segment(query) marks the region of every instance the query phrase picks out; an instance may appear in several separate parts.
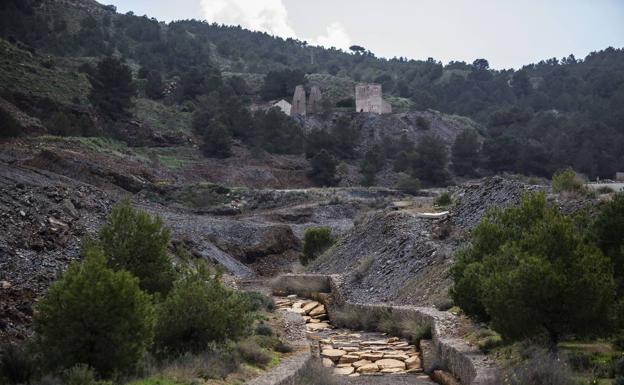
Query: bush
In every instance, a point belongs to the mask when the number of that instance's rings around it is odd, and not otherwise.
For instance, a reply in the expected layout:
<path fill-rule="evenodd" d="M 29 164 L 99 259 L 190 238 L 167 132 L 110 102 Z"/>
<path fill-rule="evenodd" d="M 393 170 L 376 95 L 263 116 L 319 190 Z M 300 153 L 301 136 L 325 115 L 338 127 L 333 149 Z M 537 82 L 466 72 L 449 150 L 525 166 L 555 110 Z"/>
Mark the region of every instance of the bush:
<path fill-rule="evenodd" d="M 321 254 L 334 244 L 335 240 L 331 233 L 331 229 L 327 227 L 321 227 L 317 228 L 310 228 L 305 230 L 304 237 L 304 241 L 303 254 L 301 258 L 301 264 L 306 265 L 311 261 L 317 258 Z"/>
<path fill-rule="evenodd" d="M 444 207 L 448 206 L 452 204 L 452 200 L 450 195 L 448 192 L 444 192 L 438 196 L 434 201 L 434 204 L 439 207 Z"/>
<path fill-rule="evenodd" d="M 149 296 L 140 290 L 138 280 L 126 271 L 113 271 L 106 266 L 106 260 L 102 252 L 90 251 L 82 263 L 73 263 L 60 279 L 51 285 L 47 294 L 38 304 L 35 316 L 35 327 L 40 349 L 47 364 L 52 368 L 69 368 L 78 363 L 87 364 L 103 376 L 109 376 L 114 373 L 129 371 L 136 365 L 152 342 L 155 319 L 153 307 Z"/>
<path fill-rule="evenodd" d="M 396 185 L 396 189 L 405 193 L 413 195 L 417 195 L 421 187 L 420 181 L 418 179 L 406 174 L 400 175 L 400 177 Z"/>
<path fill-rule="evenodd" d="M 288 353 L 293 351 L 293 347 L 290 345 L 280 340 L 275 346 L 274 348 L 275 350 L 276 351 L 280 353 Z"/>
<path fill-rule="evenodd" d="M 200 270 L 181 279 L 177 282 L 169 295 L 158 308 L 158 322 L 156 328 L 156 349 L 163 354 L 170 353 L 199 352 L 205 350 L 211 342 L 220 343 L 230 340 L 235 340 L 247 334 L 252 323 L 253 315 L 249 309 L 249 303 L 244 295 L 227 289 L 220 284 L 219 277 L 211 277 L 205 272 Z"/>
<path fill-rule="evenodd" d="M 259 292 L 244 292 L 241 294 L 246 297 L 249 304 L 250 311 L 254 311 L 254 312 L 262 310 L 266 310 L 271 312 L 275 310 L 275 305 L 272 298 Z"/>
<path fill-rule="evenodd" d="M 552 188 L 554 192 L 558 193 L 562 192 L 577 193 L 581 193 L 585 192 L 585 186 L 583 180 L 571 169 L 566 169 L 557 172 L 553 175 L 552 180 Z"/>
<path fill-rule="evenodd" d="M 164 226 L 162 220 L 158 217 L 152 217 L 148 213 L 135 210 L 127 200 L 120 204 L 116 205 L 108 217 L 105 225 L 99 230 L 99 244 L 108 258 L 108 265 L 117 270 L 127 270 L 140 279 L 140 287 L 150 293 L 159 293 L 164 295 L 171 289 L 175 276 L 174 270 L 166 249 L 170 239 L 169 230 Z"/>
<path fill-rule="evenodd" d="M 267 336 L 273 336 L 274 333 L 272 328 L 264 323 L 261 323 L 255 327 L 255 333 L 256 335 Z"/>
<path fill-rule="evenodd" d="M 432 332 L 431 325 L 425 324 L 410 319 L 406 319 L 400 323 L 401 331 L 400 335 L 410 340 L 412 344 L 418 345 L 422 339 L 428 340 L 432 338 Z"/>
<path fill-rule="evenodd" d="M 168 378 L 187 379 L 195 379 L 199 378 L 205 380 L 215 379 L 220 380 L 224 379 L 239 368 L 241 363 L 241 358 L 238 352 L 230 345 L 225 345 L 221 346 L 212 346 L 207 350 L 197 354 L 185 353 L 163 364 L 162 374 Z"/>
<path fill-rule="evenodd" d="M 64 385 L 112 385 L 112 383 L 103 381 L 97 381 L 94 371 L 86 365 L 82 364 L 78 364 L 65 372 L 64 377 Z"/>
<path fill-rule="evenodd" d="M 0 381 L 5 380 L 12 384 L 17 384 L 28 383 L 30 379 L 34 376 L 37 371 L 37 364 L 31 352 L 27 351 L 26 347 L 9 344 L 0 351 Z"/>
<path fill-rule="evenodd" d="M 492 333 L 485 336 L 479 340 L 477 345 L 482 352 L 487 353 L 493 349 L 502 345 L 503 343 L 502 337 L 496 333 Z"/>
<path fill-rule="evenodd" d="M 533 349 L 528 353 L 528 358 L 520 364 L 505 371 L 504 376 L 507 379 L 503 383 L 511 385 L 575 385 L 577 384 L 573 377 L 572 373 L 565 363 L 549 353 L 537 349 Z"/>
<path fill-rule="evenodd" d="M 560 213 L 558 209 L 547 205 L 544 194 L 536 194 L 522 197 L 520 206 L 490 210 L 482 219 L 473 232 L 471 245 L 459 252 L 451 272 L 454 282 L 451 292 L 454 301 L 468 313 L 482 319 L 491 319 L 493 327 L 506 339 L 514 340 L 540 335 L 548 335 L 553 350 L 562 335 L 569 333 L 580 335 L 594 334 L 606 328 L 614 295 L 614 284 L 610 262 L 597 247 L 586 242 L 585 236 L 572 220 Z"/>
<path fill-rule="evenodd" d="M 236 348 L 238 352 L 245 362 L 260 367 L 265 367 L 271 362 L 272 358 L 271 354 L 265 349 L 260 346 L 257 342 L 252 339 L 247 339 L 237 343 Z"/>

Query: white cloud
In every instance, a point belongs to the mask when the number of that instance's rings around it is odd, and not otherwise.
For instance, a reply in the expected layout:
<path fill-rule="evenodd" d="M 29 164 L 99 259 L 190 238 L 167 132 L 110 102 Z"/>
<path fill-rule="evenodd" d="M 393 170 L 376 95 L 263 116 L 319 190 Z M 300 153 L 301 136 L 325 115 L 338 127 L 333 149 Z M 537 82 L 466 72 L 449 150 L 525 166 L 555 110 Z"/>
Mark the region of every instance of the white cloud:
<path fill-rule="evenodd" d="M 325 35 L 321 35 L 313 39 L 310 39 L 310 43 L 313 45 L 320 45 L 326 47 L 331 47 L 340 48 L 346 50 L 351 46 L 351 39 L 349 35 L 343 25 L 337 22 L 334 22 L 327 27 Z"/>
<path fill-rule="evenodd" d="M 215 22 L 230 25 L 238 25 L 253 30 L 260 31 L 285 38 L 288 37 L 296 37 L 296 33 L 289 23 L 288 18 L 288 14 L 286 8 L 281 0 L 201 0 L 201 4 L 205 19 L 210 22 Z"/>
<path fill-rule="evenodd" d="M 201 4 L 204 18 L 209 22 L 214 22 L 229 25 L 238 25 L 253 30 L 260 31 L 285 38 L 299 38 L 289 21 L 288 12 L 282 0 L 201 0 Z M 328 26 L 325 34 L 312 38 L 305 39 L 311 44 L 346 49 L 350 46 L 351 40 L 345 29 L 341 24 L 336 22 Z"/>

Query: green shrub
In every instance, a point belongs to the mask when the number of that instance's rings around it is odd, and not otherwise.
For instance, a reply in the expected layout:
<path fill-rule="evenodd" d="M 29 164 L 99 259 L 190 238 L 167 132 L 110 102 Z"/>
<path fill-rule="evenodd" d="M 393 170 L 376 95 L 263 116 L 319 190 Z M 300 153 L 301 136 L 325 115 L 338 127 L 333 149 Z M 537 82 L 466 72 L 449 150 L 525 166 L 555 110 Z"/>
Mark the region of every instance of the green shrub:
<path fill-rule="evenodd" d="M 247 339 L 237 343 L 236 348 L 238 352 L 245 362 L 260 367 L 265 367 L 271 362 L 272 358 L 271 354 L 265 349 L 258 344 L 255 340 L 251 339 Z"/>
<path fill-rule="evenodd" d="M 247 298 L 249 305 L 250 310 L 256 312 L 256 311 L 265 310 L 271 312 L 275 311 L 275 305 L 272 298 L 259 292 L 243 292 L 242 294 Z"/>
<path fill-rule="evenodd" d="M 171 289 L 175 276 L 173 267 L 167 252 L 167 248 L 170 238 L 169 230 L 164 226 L 162 220 L 158 217 L 152 217 L 148 213 L 135 210 L 127 200 L 120 204 L 116 205 L 108 217 L 105 225 L 99 230 L 99 244 L 108 258 L 109 266 L 117 270 L 126 270 L 139 278 L 141 288 L 150 293 L 160 293 L 164 295 Z"/>
<path fill-rule="evenodd" d="M 277 343 L 274 348 L 275 350 L 276 351 L 280 353 L 288 353 L 293 351 L 293 347 L 290 345 L 280 340 Z"/>
<path fill-rule="evenodd" d="M 484 320 L 491 319 L 493 328 L 506 339 L 515 340 L 543 334 L 549 336 L 552 349 L 563 334 L 572 333 L 579 335 L 594 334 L 599 330 L 606 330 L 615 289 L 610 261 L 594 245 L 587 243 L 585 235 L 572 219 L 561 214 L 557 208 L 547 205 L 544 194 L 536 194 L 522 197 L 519 207 L 490 210 L 473 231 L 471 245 L 459 252 L 451 272 L 454 284 L 450 291 L 454 301 L 468 313 Z"/>
<path fill-rule="evenodd" d="M 112 385 L 112 382 L 100 381 L 96 381 L 96 376 L 93 370 L 88 366 L 84 364 L 77 364 L 77 365 L 65 371 L 64 376 L 64 385 Z"/>
<path fill-rule="evenodd" d="M 25 346 L 20 346 L 12 344 L 7 344 L 0 352 L 0 383 L 4 380 L 11 384 L 17 384 L 28 383 L 31 378 L 37 373 L 37 363 L 31 351 L 30 353 Z"/>
<path fill-rule="evenodd" d="M 601 194 L 610 194 L 615 192 L 616 191 L 612 188 L 608 186 L 600 186 L 596 191 Z"/>
<path fill-rule="evenodd" d="M 256 326 L 254 334 L 258 335 L 265 336 L 273 336 L 274 333 L 272 328 L 268 325 L 264 323 L 260 323 L 260 324 Z"/>
<path fill-rule="evenodd" d="M 571 169 L 564 169 L 566 170 L 561 170 L 555 173 L 552 178 L 552 187 L 553 191 L 557 193 L 564 192 L 577 193 L 581 193 L 585 191 L 585 186 L 583 180 Z"/>
<path fill-rule="evenodd" d="M 507 381 L 499 382 L 511 385 L 577 385 L 572 373 L 568 366 L 554 355 L 537 349 L 532 348 L 530 351 L 524 353 L 527 357 L 524 361 L 506 370 L 504 374 Z"/>
<path fill-rule="evenodd" d="M 414 320 L 407 319 L 402 321 L 400 325 L 401 329 L 400 335 L 406 338 L 413 344 L 419 345 L 420 340 L 425 339 L 425 340 L 433 338 L 432 337 L 431 325 L 421 323 Z"/>
<path fill-rule="evenodd" d="M 249 309 L 249 304 L 245 296 L 237 292 L 232 291 L 222 286 L 218 277 L 211 277 L 205 272 L 200 270 L 181 279 L 177 282 L 168 296 L 160 305 L 158 309 L 158 320 L 156 330 L 156 347 L 160 353 L 199 352 L 205 350 L 211 342 L 221 343 L 227 340 L 235 340 L 247 334 L 250 328 L 253 318 L 253 314 Z"/>
<path fill-rule="evenodd" d="M 429 130 L 431 127 L 431 122 L 427 119 L 425 117 L 419 116 L 416 119 L 416 123 L 419 128 L 423 130 Z"/>
<path fill-rule="evenodd" d="M 503 341 L 500 335 L 494 333 L 494 334 L 486 336 L 483 338 L 479 340 L 478 345 L 479 348 L 482 352 L 487 353 L 493 349 L 502 345 Z"/>
<path fill-rule="evenodd" d="M 211 344 L 208 350 L 195 354 L 188 352 L 175 357 L 173 359 L 164 361 L 161 365 L 161 372 L 164 377 L 180 379 L 180 383 L 186 385 L 190 382 L 195 383 L 197 379 L 209 380 L 214 379 L 220 380 L 224 379 L 239 368 L 241 363 L 241 357 L 231 344 L 223 345 L 217 345 Z M 158 383 L 147 382 L 145 385 L 157 385 Z M 196 380 L 192 382 L 183 379 Z M 137 385 L 144 385 L 140 381 Z"/>
<path fill-rule="evenodd" d="M 450 195 L 448 192 L 444 192 L 438 196 L 434 201 L 434 204 L 439 207 L 444 207 L 448 206 L 452 204 L 452 200 Z"/>
<path fill-rule="evenodd" d="M 396 185 L 396 189 L 402 192 L 413 195 L 417 195 L 420 190 L 421 186 L 420 181 L 416 178 L 406 174 L 402 174 L 398 181 Z"/>
<path fill-rule="evenodd" d="M 306 265 L 311 261 L 317 258 L 321 254 L 334 244 L 335 240 L 331 233 L 331 229 L 327 227 L 320 227 L 316 228 L 310 228 L 305 230 L 304 237 L 304 241 L 303 254 L 301 258 L 302 265 Z"/>
<path fill-rule="evenodd" d="M 38 304 L 35 316 L 35 329 L 37 333 L 38 343 L 45 360 L 51 368 L 69 368 L 78 363 L 84 363 L 95 369 L 100 375 L 107 376 L 117 372 L 127 372 L 135 366 L 152 342 L 154 323 L 154 309 L 148 295 L 140 290 L 137 279 L 126 271 L 114 271 L 107 267 L 104 255 L 96 251 L 90 251 L 82 263 L 73 263 L 60 279 L 51 285 L 47 294 Z"/>

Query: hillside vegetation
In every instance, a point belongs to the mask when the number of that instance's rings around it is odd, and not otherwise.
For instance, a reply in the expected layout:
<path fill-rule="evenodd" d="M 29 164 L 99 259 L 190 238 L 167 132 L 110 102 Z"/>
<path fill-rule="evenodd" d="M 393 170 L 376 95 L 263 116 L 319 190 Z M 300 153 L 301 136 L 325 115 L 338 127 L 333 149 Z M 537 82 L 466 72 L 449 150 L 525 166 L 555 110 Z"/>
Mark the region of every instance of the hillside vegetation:
<path fill-rule="evenodd" d="M 303 41 L 273 37 L 267 34 L 195 20 L 176 21 L 166 24 L 145 16 L 116 13 L 114 6 L 104 6 L 93 1 L 9 0 L 0 7 L 2 45 L 7 54 L 3 61 L 1 96 L 47 123 L 50 108 L 43 111 L 20 99 L 23 94 L 40 96 L 71 109 L 80 106 L 92 111 L 90 119 L 96 127 L 85 127 L 75 132 L 91 135 L 120 135 L 119 121 L 134 117 L 156 130 L 192 132 L 204 142 L 202 149 L 206 157 L 232 157 L 232 140 L 241 142 L 246 146 L 280 154 L 306 154 L 310 159 L 324 148 L 338 161 L 353 161 L 303 132 L 294 124 L 277 115 L 250 113 L 249 107 L 280 98 L 290 98 L 296 84 L 321 85 L 327 99 L 324 108 L 337 111 L 352 104 L 353 86 L 358 82 L 377 82 L 383 85 L 384 92 L 397 111 L 430 109 L 471 118 L 481 126 L 478 141 L 444 142 L 446 151 L 421 155 L 415 142 L 397 152 L 401 157 L 398 167 L 390 152 L 379 150 L 379 165 L 363 164 L 361 168 L 363 184 L 379 183 L 365 173 L 376 173 L 385 166 L 408 172 L 426 183 L 443 184 L 453 175 L 470 176 L 507 172 L 549 177 L 557 170 L 570 167 L 590 177 L 612 178 L 616 170 L 624 169 L 624 155 L 619 150 L 624 143 L 624 117 L 619 107 L 624 101 L 624 54 L 621 49 L 608 48 L 579 60 L 572 56 L 559 60 L 553 58 L 515 70 L 492 70 L 484 58 L 473 63 L 451 62 L 445 65 L 435 59 L 419 60 L 377 58 L 372 52 L 358 47 L 350 52 L 311 46 Z M 95 62 L 110 55 L 121 58 L 132 73 L 133 99 L 124 114 L 102 118 L 102 105 L 96 105 L 88 87 L 97 81 Z M 436 176 L 423 174 L 417 168 L 435 165 L 439 170 Z M 357 132 L 349 146 L 356 148 L 366 132 Z M 56 125 L 72 120 L 56 116 Z M 329 122 L 321 128 L 332 131 Z M 329 136 L 327 140 L 335 142 L 341 139 Z M 418 124 L 427 130 L 428 122 Z M 432 141 L 438 133 L 431 132 Z"/>

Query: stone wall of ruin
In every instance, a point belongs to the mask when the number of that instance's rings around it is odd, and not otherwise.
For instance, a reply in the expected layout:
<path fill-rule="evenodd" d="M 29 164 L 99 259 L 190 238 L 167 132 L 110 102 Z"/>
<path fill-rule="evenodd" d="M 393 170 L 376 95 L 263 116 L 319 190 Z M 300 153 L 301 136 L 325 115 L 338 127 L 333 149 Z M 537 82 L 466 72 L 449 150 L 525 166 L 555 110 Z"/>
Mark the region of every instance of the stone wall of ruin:
<path fill-rule="evenodd" d="M 322 96 L 320 88 L 317 86 L 312 86 L 308 100 L 307 111 L 308 114 L 314 114 L 322 112 L 321 109 Z"/>
<path fill-rule="evenodd" d="M 355 94 L 356 104 L 356 112 L 376 113 L 381 114 L 383 109 L 382 88 L 381 84 L 361 84 L 356 86 Z"/>
<path fill-rule="evenodd" d="M 306 94 L 305 89 L 303 85 L 300 85 L 295 88 L 295 90 L 291 107 L 291 116 L 305 116 L 307 112 Z"/>

